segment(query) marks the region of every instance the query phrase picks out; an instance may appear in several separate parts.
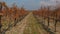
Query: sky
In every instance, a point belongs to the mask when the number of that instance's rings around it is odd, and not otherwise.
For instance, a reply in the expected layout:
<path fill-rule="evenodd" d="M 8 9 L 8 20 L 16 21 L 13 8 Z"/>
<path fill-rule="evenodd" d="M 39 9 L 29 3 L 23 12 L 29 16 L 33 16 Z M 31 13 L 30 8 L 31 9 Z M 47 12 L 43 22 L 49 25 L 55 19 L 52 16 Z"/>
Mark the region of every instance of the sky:
<path fill-rule="evenodd" d="M 24 8 L 31 10 L 40 8 L 42 6 L 55 6 L 56 5 L 56 1 L 57 1 L 59 4 L 60 0 L 4 0 L 0 0 L 0 2 L 4 2 L 3 1 L 7 3 L 8 6 L 13 6 L 11 5 L 15 3 L 18 7 L 20 7 L 24 6 Z"/>

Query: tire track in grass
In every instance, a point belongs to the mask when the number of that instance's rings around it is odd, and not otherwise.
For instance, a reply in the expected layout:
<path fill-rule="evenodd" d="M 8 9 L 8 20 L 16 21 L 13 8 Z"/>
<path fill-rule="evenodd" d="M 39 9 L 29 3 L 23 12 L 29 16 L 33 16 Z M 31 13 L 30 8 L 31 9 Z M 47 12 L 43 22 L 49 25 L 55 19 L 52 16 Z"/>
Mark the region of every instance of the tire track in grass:
<path fill-rule="evenodd" d="M 31 15 L 30 20 L 29 20 L 31 25 L 32 33 L 33 34 L 37 34 L 37 33 L 35 25 L 34 21 L 35 22 L 36 22 L 33 16 L 34 15 Z"/>
<path fill-rule="evenodd" d="M 38 20 L 34 19 L 35 20 L 35 25 L 34 25 L 37 32 L 37 34 L 47 34 L 47 33 L 43 28 L 40 23 L 39 25 L 38 22 L 36 22 Z M 35 18 L 35 17 L 34 16 L 34 18 Z"/>
<path fill-rule="evenodd" d="M 32 31 L 31 26 L 33 26 L 29 23 L 29 19 L 28 18 L 28 23 L 24 31 L 24 34 L 32 34 Z"/>
<path fill-rule="evenodd" d="M 36 23 L 31 24 L 34 26 L 32 26 L 34 30 L 34 33 L 32 34 L 39 34 L 39 31 L 37 30 Z"/>
<path fill-rule="evenodd" d="M 39 26 L 37 26 L 38 30 L 41 34 L 47 34 L 47 33 L 42 27 L 40 24 L 36 24 Z"/>
<path fill-rule="evenodd" d="M 27 34 L 33 34 L 34 30 L 31 23 L 31 15 L 28 20 L 28 26 L 27 24 L 28 28 L 27 26 L 28 29 L 25 29 L 24 32 L 25 34 L 29 33 Z"/>
<path fill-rule="evenodd" d="M 36 21 L 38 18 L 39 22 L 39 23 L 37 23 L 38 26 L 37 27 L 40 33 L 41 31 L 41 34 L 47 34 L 47 30 L 46 32 L 44 28 L 43 30 L 43 27 L 40 23 L 40 22 L 44 22 L 40 20 L 44 19 L 41 17 L 36 17 Z M 46 25 L 46 24 L 45 23 L 45 25 Z"/>

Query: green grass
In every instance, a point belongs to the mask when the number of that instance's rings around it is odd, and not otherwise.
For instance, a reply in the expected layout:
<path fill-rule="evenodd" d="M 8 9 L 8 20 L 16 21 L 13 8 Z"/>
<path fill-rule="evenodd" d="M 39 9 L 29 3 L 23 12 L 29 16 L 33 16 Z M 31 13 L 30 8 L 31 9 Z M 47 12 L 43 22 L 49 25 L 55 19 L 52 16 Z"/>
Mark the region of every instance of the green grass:
<path fill-rule="evenodd" d="M 41 34 L 40 30 L 39 29 L 45 30 L 40 27 L 43 27 L 39 24 L 38 23 L 38 22 L 33 15 L 30 15 L 30 17 L 28 19 L 27 30 L 25 27 L 24 34 Z M 30 27 L 30 31 L 29 29 Z"/>

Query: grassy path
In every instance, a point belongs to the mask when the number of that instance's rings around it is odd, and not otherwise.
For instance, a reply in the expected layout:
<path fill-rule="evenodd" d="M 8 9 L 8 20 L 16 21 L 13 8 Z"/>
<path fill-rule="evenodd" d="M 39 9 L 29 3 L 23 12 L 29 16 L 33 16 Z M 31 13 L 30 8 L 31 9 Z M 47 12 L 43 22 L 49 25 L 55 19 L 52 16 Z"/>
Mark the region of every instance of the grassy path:
<path fill-rule="evenodd" d="M 14 27 L 10 30 L 5 33 L 8 34 L 47 34 L 45 30 L 44 32 L 44 29 L 42 27 L 35 18 L 32 13 L 29 13 L 25 18 Z"/>
<path fill-rule="evenodd" d="M 47 34 L 47 32 L 43 31 L 45 30 L 41 28 L 43 27 L 39 24 L 38 23 L 37 21 L 33 15 L 33 13 L 28 19 L 28 23 L 25 29 L 24 30 L 24 34 Z"/>

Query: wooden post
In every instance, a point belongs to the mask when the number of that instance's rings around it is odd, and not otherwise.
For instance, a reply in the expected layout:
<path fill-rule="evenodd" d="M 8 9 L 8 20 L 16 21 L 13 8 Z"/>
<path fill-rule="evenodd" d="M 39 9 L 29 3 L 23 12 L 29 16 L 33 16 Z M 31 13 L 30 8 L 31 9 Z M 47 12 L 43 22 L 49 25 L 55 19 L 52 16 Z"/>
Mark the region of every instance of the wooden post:
<path fill-rule="evenodd" d="M 14 26 L 16 26 L 17 20 L 16 22 L 16 18 L 15 16 L 14 22 Z M 16 17 L 16 11 L 15 9 L 14 14 Z"/>
<path fill-rule="evenodd" d="M 44 24 L 43 19 L 43 10 L 42 13 L 42 24 Z"/>
<path fill-rule="evenodd" d="M 57 13 L 56 11 L 55 13 L 56 17 L 55 22 L 55 26 L 54 24 L 55 28 L 55 32 L 56 34 L 56 30 L 57 20 Z M 59 7 L 58 9 L 56 9 L 57 12 L 58 10 L 59 9 L 60 9 Z M 58 1 L 55 2 L 58 3 Z"/>
<path fill-rule="evenodd" d="M 49 15 L 48 17 L 48 29 L 49 27 Z"/>
<path fill-rule="evenodd" d="M 48 29 L 49 27 L 49 8 L 48 6 L 48 11 L 47 15 L 48 21 Z"/>
<path fill-rule="evenodd" d="M 48 29 L 47 28 L 48 32 L 47 34 L 48 34 L 50 30 L 49 29 L 49 6 L 48 8 L 47 18 L 48 20 L 48 25 L 47 27 Z"/>
<path fill-rule="evenodd" d="M 55 31 L 56 33 L 56 29 L 57 19 L 57 13 L 56 11 L 56 15 L 55 24 Z"/>
<path fill-rule="evenodd" d="M 1 34 L 1 26 L 2 28 L 1 19 L 2 15 L 0 14 L 0 34 Z M 0 13 L 3 13 L 2 12 L 2 5 L 0 1 Z"/>
<path fill-rule="evenodd" d="M 14 27 L 16 24 L 16 17 L 14 20 Z"/>

